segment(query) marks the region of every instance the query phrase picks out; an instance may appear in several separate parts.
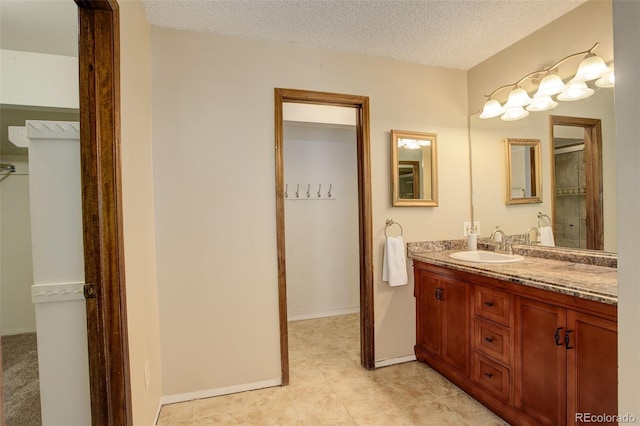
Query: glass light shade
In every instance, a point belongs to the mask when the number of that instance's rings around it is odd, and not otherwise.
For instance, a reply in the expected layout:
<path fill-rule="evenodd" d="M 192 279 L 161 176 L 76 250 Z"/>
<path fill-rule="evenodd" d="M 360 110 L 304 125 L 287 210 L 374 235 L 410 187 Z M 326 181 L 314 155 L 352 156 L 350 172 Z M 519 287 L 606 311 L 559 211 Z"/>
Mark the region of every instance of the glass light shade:
<path fill-rule="evenodd" d="M 405 144 L 409 141 L 408 139 L 398 138 L 398 146 L 399 148 L 405 146 Z"/>
<path fill-rule="evenodd" d="M 553 100 L 550 95 L 543 96 L 539 96 L 536 94 L 533 98 L 532 103 L 525 109 L 532 112 L 536 112 L 549 110 L 557 106 L 559 104 Z"/>
<path fill-rule="evenodd" d="M 504 121 L 513 121 L 518 120 L 525 117 L 529 115 L 529 112 L 525 110 L 522 106 L 516 106 L 518 107 L 513 107 L 506 109 L 505 113 L 499 118 Z"/>
<path fill-rule="evenodd" d="M 614 72 L 613 65 L 609 67 L 610 71 L 595 82 L 596 86 L 605 88 L 614 87 L 615 83 L 615 76 Z"/>
<path fill-rule="evenodd" d="M 565 84 L 559 76 L 555 74 L 550 74 L 545 77 L 541 80 L 539 85 L 538 90 L 534 96 L 534 98 L 538 96 L 550 96 L 555 95 L 562 92 L 565 88 Z"/>
<path fill-rule="evenodd" d="M 423 147 L 425 146 L 429 146 L 431 145 L 431 141 L 429 140 L 418 140 L 417 142 L 419 146 Z"/>
<path fill-rule="evenodd" d="M 519 87 L 517 87 L 511 91 L 508 97 L 507 102 L 504 107 L 506 111 L 507 109 L 515 107 L 523 107 L 530 104 L 532 100 L 525 90 Z"/>
<path fill-rule="evenodd" d="M 404 146 L 405 149 L 413 150 L 420 149 L 421 147 L 417 140 L 405 140 L 406 142 Z"/>
<path fill-rule="evenodd" d="M 504 109 L 497 100 L 489 99 L 484 105 L 482 113 L 479 116 L 479 118 L 484 119 L 492 118 L 504 114 L 505 110 Z"/>
<path fill-rule="evenodd" d="M 590 96 L 594 93 L 594 90 L 588 87 L 584 81 L 575 81 L 571 80 L 563 92 L 557 96 L 557 99 L 561 101 L 572 101 L 584 99 Z"/>
<path fill-rule="evenodd" d="M 590 55 L 585 58 L 580 64 L 577 71 L 575 77 L 571 80 L 576 81 L 581 81 L 583 82 L 593 80 L 601 77 L 609 71 L 609 69 L 606 65 L 603 59 L 595 55 Z"/>

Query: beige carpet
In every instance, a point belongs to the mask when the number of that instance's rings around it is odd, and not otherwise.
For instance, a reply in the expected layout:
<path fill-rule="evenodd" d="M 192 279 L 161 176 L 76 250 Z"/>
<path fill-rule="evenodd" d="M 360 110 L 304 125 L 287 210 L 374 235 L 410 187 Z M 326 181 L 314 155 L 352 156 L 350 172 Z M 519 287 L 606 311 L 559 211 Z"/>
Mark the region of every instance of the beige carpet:
<path fill-rule="evenodd" d="M 3 372 L 3 393 L 5 400 L 5 420 L 6 426 L 40 426 L 42 423 L 41 419 L 36 333 L 31 333 L 1 337 Z"/>

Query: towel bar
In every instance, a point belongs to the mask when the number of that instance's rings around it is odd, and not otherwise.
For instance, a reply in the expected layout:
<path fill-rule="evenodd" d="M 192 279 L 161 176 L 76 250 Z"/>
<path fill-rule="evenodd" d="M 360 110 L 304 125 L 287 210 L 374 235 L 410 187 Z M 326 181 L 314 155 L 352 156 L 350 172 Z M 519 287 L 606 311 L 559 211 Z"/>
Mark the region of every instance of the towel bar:
<path fill-rule="evenodd" d="M 403 234 L 403 229 L 401 225 L 397 222 L 395 222 L 391 219 L 387 219 L 385 223 L 386 223 L 385 232 L 384 230 L 385 237 L 388 237 L 387 233 L 387 229 L 391 226 L 395 224 L 396 226 L 397 224 L 400 229 L 400 236 L 404 235 Z"/>
<path fill-rule="evenodd" d="M 537 213 L 538 221 L 538 226 L 539 228 L 543 226 L 551 226 L 551 220 L 549 216 L 541 212 L 539 212 Z M 546 218 L 547 225 L 541 224 Z"/>

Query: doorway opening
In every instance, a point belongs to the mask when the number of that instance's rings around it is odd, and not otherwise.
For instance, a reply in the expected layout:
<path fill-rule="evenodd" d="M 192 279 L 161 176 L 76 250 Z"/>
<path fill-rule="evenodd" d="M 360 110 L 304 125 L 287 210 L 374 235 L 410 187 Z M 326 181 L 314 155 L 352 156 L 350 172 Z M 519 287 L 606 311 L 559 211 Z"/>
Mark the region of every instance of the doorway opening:
<path fill-rule="evenodd" d="M 603 209 L 602 142 L 601 119 L 559 116 L 551 115 L 550 119 L 551 163 L 552 177 L 551 181 L 552 199 L 552 222 L 558 245 L 562 246 L 598 250 L 604 250 Z"/>
<path fill-rule="evenodd" d="M 369 97 L 321 92 L 275 88 L 275 139 L 276 161 L 276 217 L 278 264 L 278 283 L 282 385 L 288 385 L 289 381 L 288 319 L 287 304 L 285 230 L 285 190 L 284 167 L 284 132 L 283 103 L 294 103 L 336 106 L 354 108 L 356 117 L 356 142 L 358 205 L 359 271 L 360 309 L 360 363 L 364 368 L 371 369 L 375 368 L 374 361 L 373 262 L 373 243 L 371 193 L 371 180 L 369 126 Z"/>

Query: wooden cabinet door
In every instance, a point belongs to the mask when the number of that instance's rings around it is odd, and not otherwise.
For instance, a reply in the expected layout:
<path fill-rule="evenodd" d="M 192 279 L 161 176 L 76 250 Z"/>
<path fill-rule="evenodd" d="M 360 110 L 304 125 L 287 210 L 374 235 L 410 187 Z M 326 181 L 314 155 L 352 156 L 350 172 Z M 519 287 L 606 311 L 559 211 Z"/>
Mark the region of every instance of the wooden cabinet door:
<path fill-rule="evenodd" d="M 543 425 L 566 425 L 566 398 L 567 352 L 564 341 L 566 322 L 566 310 L 548 304 L 517 297 L 515 308 L 515 356 L 514 369 L 515 403 L 516 407 Z M 558 329 L 558 343 L 554 338 Z"/>
<path fill-rule="evenodd" d="M 585 314 L 568 311 L 567 316 L 567 328 L 570 332 L 568 341 L 569 345 L 567 351 L 568 378 L 567 421 L 569 425 L 581 424 L 586 413 L 595 416 L 606 414 L 613 415 L 617 414 L 617 326 L 615 322 L 602 319 Z M 592 422 L 588 424 L 616 424 L 616 422 Z"/>
<path fill-rule="evenodd" d="M 466 375 L 469 375 L 470 353 L 471 340 L 470 337 L 470 294 L 471 284 L 463 281 L 448 279 L 442 279 L 443 288 L 440 301 L 443 307 L 443 328 L 442 359 L 450 365 Z"/>
<path fill-rule="evenodd" d="M 441 278 L 437 275 L 428 273 L 421 270 L 416 270 L 416 314 L 417 318 L 416 329 L 416 344 L 423 349 L 431 352 L 436 355 L 441 356 L 442 338 L 443 323 L 442 322 L 442 304 L 438 296 L 442 290 Z"/>

